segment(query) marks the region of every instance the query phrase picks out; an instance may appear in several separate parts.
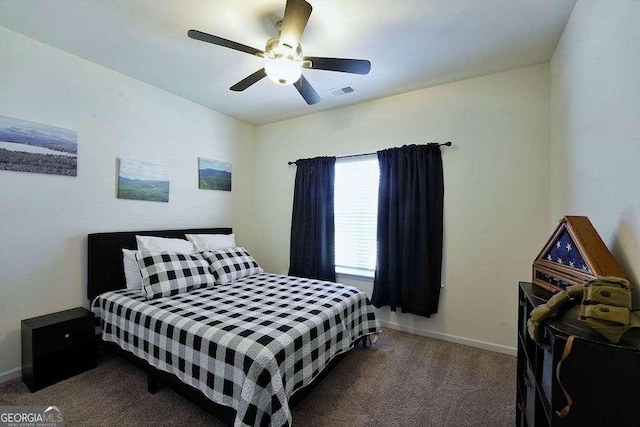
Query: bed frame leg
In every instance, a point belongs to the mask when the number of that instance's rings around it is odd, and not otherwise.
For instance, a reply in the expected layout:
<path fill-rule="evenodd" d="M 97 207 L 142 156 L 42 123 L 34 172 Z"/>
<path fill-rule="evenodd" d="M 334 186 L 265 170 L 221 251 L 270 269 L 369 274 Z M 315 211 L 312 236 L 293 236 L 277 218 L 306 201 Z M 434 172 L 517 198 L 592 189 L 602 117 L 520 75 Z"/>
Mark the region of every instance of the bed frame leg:
<path fill-rule="evenodd" d="M 147 378 L 148 382 L 147 386 L 149 394 L 154 394 L 158 392 L 160 390 L 160 386 L 157 377 L 151 371 L 147 371 Z"/>
<path fill-rule="evenodd" d="M 367 348 L 368 346 L 367 341 L 368 343 L 368 336 L 363 336 L 362 339 L 362 344 L 363 348 Z"/>

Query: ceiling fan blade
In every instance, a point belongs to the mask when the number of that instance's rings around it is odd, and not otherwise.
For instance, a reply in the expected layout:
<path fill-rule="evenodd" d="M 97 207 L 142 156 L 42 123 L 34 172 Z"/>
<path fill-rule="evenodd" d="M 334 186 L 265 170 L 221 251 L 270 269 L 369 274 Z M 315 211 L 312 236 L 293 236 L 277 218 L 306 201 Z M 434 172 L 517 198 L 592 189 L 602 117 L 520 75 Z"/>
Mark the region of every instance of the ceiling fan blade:
<path fill-rule="evenodd" d="M 264 56 L 264 51 L 245 45 L 229 40 L 193 29 L 188 31 L 188 35 L 190 38 L 210 43 L 232 49 L 258 56 Z"/>
<path fill-rule="evenodd" d="M 300 42 L 301 37 L 310 16 L 313 7 L 305 0 L 287 0 L 284 17 L 281 28 L 280 43 L 288 46 L 295 50 Z"/>
<path fill-rule="evenodd" d="M 320 97 L 303 75 L 302 75 L 298 81 L 293 84 L 309 106 L 317 103 L 320 101 Z"/>
<path fill-rule="evenodd" d="M 336 58 L 316 57 L 303 57 L 303 67 L 307 68 L 341 72 L 365 75 L 369 73 L 371 68 L 371 64 L 368 60 Z M 310 63 L 305 64 L 304 61 L 309 61 Z"/>
<path fill-rule="evenodd" d="M 266 73 L 264 67 L 234 85 L 229 90 L 236 91 L 243 91 L 266 76 Z"/>

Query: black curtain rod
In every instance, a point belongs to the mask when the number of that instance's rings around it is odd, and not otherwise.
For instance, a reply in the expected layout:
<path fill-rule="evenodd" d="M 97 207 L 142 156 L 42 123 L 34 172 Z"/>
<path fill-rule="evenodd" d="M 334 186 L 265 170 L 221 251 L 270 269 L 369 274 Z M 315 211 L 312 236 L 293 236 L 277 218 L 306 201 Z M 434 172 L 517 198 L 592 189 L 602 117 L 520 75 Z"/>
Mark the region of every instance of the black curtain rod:
<path fill-rule="evenodd" d="M 369 152 L 371 153 L 367 153 L 348 155 L 340 156 L 336 156 L 336 159 L 339 159 L 357 157 L 373 155 L 377 154 L 377 152 Z M 453 145 L 451 141 L 446 141 L 448 142 L 437 144 L 440 146 L 445 146 L 449 147 Z M 287 165 L 292 165 L 296 163 L 297 162 L 293 162 L 289 161 Z"/>

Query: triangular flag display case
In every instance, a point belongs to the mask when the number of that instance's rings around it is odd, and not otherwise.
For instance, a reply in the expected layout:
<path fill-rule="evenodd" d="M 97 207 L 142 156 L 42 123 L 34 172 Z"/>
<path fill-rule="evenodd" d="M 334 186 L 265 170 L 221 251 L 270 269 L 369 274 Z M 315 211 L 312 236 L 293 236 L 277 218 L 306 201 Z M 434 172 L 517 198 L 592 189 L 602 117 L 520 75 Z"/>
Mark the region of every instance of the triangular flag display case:
<path fill-rule="evenodd" d="M 565 216 L 533 263 L 533 283 L 539 286 L 554 292 L 560 291 L 571 285 L 586 283 L 598 276 L 614 276 L 627 278 L 587 217 L 583 216 Z"/>

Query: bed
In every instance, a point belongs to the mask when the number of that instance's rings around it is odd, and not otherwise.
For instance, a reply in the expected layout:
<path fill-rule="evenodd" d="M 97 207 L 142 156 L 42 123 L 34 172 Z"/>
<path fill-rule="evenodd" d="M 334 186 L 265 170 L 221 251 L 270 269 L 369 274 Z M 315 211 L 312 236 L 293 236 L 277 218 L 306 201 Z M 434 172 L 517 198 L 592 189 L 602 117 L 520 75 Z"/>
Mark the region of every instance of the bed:
<path fill-rule="evenodd" d="M 136 249 L 136 234 L 183 239 L 186 234 L 230 234 L 230 228 L 199 229 L 90 234 L 88 240 L 88 296 L 102 328 L 101 340 L 116 346 L 139 362 L 148 371 L 150 392 L 155 389 L 158 377 L 174 385 L 196 403 L 211 402 L 232 409 L 231 416 L 235 425 L 263 425 L 286 426 L 291 424 L 290 402 L 307 388 L 341 356 L 360 342 L 374 337 L 381 331 L 371 305 L 364 294 L 356 288 L 335 283 L 264 273 L 242 278 L 230 284 L 210 286 L 148 301 L 140 292 L 125 289 L 121 248 Z"/>

